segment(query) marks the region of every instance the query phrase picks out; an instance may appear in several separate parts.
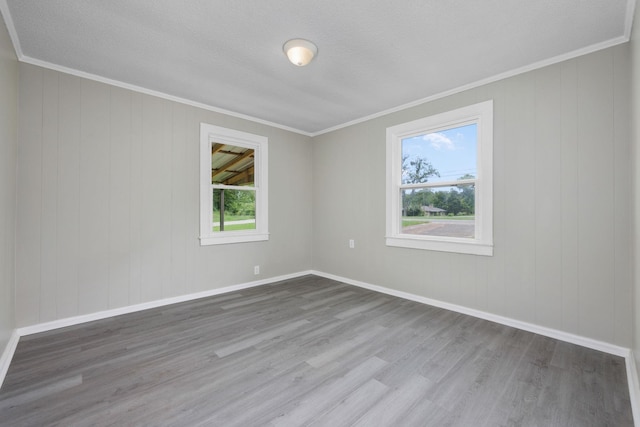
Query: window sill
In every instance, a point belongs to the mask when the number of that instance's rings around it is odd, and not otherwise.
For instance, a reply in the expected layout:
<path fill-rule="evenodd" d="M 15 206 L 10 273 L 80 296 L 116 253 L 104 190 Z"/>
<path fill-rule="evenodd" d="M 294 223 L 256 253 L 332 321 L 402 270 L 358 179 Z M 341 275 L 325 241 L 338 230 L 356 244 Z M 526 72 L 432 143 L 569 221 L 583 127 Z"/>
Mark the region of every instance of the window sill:
<path fill-rule="evenodd" d="M 238 234 L 234 235 L 214 236 L 200 237 L 200 245 L 203 246 L 223 244 L 229 244 L 250 242 L 263 241 L 269 241 L 269 233 L 253 233 L 251 234 Z"/>
<path fill-rule="evenodd" d="M 416 238 L 408 237 L 386 237 L 386 246 L 426 250 L 486 256 L 493 256 L 493 245 L 465 239 L 426 239 L 423 237 Z"/>

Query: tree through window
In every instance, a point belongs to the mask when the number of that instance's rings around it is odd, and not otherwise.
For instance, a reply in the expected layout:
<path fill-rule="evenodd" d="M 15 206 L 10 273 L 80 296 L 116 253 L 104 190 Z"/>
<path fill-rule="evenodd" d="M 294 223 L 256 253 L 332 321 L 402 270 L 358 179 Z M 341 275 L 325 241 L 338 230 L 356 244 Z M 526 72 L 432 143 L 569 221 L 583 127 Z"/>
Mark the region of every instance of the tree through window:
<path fill-rule="evenodd" d="M 387 245 L 490 255 L 492 251 L 492 172 L 492 102 L 488 101 L 387 129 L 387 172 L 389 183 L 387 193 Z"/>
<path fill-rule="evenodd" d="M 477 173 L 477 124 L 473 123 L 467 125 L 449 128 L 436 132 L 417 135 L 403 138 L 401 142 L 402 158 L 402 184 L 414 184 L 403 192 L 402 233 L 408 234 L 473 238 L 475 234 L 475 177 Z"/>
<path fill-rule="evenodd" d="M 200 164 L 201 217 L 200 238 L 202 245 L 268 240 L 267 177 L 267 138 L 260 136 L 202 123 L 201 127 Z"/>

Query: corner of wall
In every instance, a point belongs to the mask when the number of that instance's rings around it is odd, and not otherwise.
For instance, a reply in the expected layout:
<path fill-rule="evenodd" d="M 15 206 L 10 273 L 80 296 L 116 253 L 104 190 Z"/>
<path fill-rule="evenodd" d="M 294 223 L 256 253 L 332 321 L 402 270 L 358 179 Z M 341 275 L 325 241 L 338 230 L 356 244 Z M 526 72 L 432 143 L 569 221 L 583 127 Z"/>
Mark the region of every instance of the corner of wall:
<path fill-rule="evenodd" d="M 633 344 L 633 350 L 627 362 L 627 368 L 629 375 L 630 396 L 636 424 L 640 425 L 640 414 L 638 410 L 640 403 L 640 392 L 637 373 L 640 365 L 640 79 L 638 75 L 640 71 L 640 26 L 640 9 L 636 5 L 634 13 L 632 30 L 630 44 L 631 66 L 631 111 L 632 117 L 631 124 L 633 185 L 633 205 L 632 226 L 633 240 L 632 244 L 633 276 L 634 307 Z"/>
<path fill-rule="evenodd" d="M 17 146 L 17 117 L 18 103 L 17 99 L 18 81 L 18 61 L 4 20 L 0 18 L 0 237 L 0 304 L 0 387 L 3 381 L 18 341 L 15 318 L 15 247 Z"/>

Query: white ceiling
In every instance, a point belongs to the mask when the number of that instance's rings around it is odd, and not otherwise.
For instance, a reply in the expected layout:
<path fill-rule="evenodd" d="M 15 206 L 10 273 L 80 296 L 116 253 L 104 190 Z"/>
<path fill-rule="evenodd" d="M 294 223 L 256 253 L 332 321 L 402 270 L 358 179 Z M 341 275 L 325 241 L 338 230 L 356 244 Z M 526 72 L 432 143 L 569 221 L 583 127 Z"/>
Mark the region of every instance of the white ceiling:
<path fill-rule="evenodd" d="M 450 92 L 628 41 L 635 0 L 193 0 L 0 0 L 0 7 L 21 60 L 204 106 L 313 135 Z M 281 49 L 285 40 L 300 37 L 314 41 L 320 50 L 315 60 L 307 67 L 297 67 L 289 63 Z"/>

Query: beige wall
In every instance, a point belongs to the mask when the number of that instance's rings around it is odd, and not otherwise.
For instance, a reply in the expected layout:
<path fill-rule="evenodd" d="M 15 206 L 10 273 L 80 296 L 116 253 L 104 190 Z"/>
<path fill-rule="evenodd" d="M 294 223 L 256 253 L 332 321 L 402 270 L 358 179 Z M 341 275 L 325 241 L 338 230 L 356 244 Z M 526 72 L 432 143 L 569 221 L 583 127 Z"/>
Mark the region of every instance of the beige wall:
<path fill-rule="evenodd" d="M 0 355 L 4 349 L 15 326 L 14 314 L 15 250 L 14 252 L 15 232 L 16 192 L 16 151 L 17 135 L 16 131 L 17 111 L 18 62 L 3 20 L 0 17 Z"/>
<path fill-rule="evenodd" d="M 311 139 L 293 133 L 25 64 L 20 64 L 19 113 L 17 257 L 16 272 L 16 313 L 18 327 L 28 325 L 308 270 L 311 266 Z M 266 242 L 199 247 L 199 122 L 204 122 L 267 136 L 269 140 L 269 198 L 270 240 Z M 253 276 L 253 265 L 261 265 L 261 275 Z"/>
<path fill-rule="evenodd" d="M 622 45 L 507 79 L 313 138 L 314 269 L 329 273 L 540 325 L 627 347 L 632 345 L 633 311 L 631 277 L 631 177 L 629 117 L 629 46 Z M 487 257 L 385 247 L 385 131 L 386 127 L 489 99 L 494 99 L 494 257 Z M 347 248 L 351 237 L 356 240 L 356 249 Z"/>

